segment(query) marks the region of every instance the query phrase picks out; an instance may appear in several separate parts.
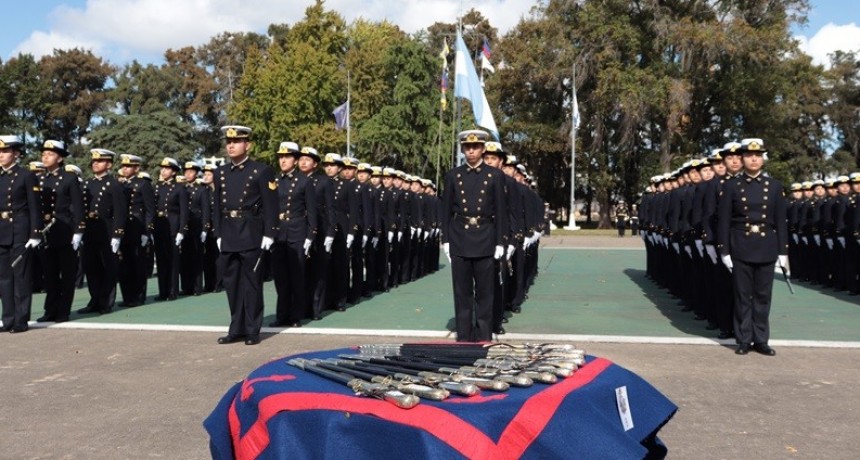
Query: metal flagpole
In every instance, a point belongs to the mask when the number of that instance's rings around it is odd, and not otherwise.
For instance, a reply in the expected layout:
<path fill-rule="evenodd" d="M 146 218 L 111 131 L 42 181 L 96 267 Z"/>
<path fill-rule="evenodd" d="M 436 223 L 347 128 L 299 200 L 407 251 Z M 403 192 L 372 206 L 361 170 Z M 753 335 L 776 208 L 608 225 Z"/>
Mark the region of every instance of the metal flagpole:
<path fill-rule="evenodd" d="M 351 95 L 350 86 L 350 72 L 351 71 L 347 70 L 347 80 L 348 86 L 346 114 L 347 136 L 347 156 L 351 158 L 351 150 L 350 127 L 351 123 L 350 116 L 351 108 L 350 99 Z"/>
<path fill-rule="evenodd" d="M 575 61 L 573 65 L 572 89 L 571 112 L 571 121 L 572 125 L 571 134 L 571 181 L 570 204 L 568 214 L 569 222 L 565 229 L 568 230 L 577 230 L 581 228 L 576 225 L 575 216 L 575 165 L 576 143 L 576 139 L 578 108 L 576 103 L 575 86 Z"/>

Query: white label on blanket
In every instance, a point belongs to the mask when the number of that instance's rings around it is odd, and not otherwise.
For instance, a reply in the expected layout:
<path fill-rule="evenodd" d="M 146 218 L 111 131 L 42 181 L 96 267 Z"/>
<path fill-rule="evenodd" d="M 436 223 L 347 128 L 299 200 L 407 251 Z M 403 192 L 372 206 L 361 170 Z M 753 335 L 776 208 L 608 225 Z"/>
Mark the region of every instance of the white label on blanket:
<path fill-rule="evenodd" d="M 626 385 L 615 389 L 617 406 L 622 425 L 625 431 L 628 431 L 634 427 L 631 410 L 628 399 L 627 390 Z"/>

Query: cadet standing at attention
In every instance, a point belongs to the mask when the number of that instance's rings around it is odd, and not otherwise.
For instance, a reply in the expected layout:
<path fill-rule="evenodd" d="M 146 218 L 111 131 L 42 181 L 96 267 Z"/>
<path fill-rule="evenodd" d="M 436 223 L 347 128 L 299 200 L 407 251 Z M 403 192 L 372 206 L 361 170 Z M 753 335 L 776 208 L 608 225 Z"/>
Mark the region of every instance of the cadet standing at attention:
<path fill-rule="evenodd" d="M 442 212 L 442 238 L 443 248 L 451 264 L 454 296 L 457 341 L 488 341 L 492 339 L 495 261 L 500 260 L 504 253 L 505 238 L 508 230 L 503 176 L 499 169 L 487 167 L 482 158 L 489 135 L 482 130 L 470 130 L 459 133 L 458 138 L 467 163 L 450 170 L 446 175 Z"/>
<path fill-rule="evenodd" d="M 243 126 L 225 126 L 221 129 L 226 141 L 226 152 L 230 161 L 217 170 L 214 193 L 216 197 L 213 218 L 216 242 L 221 253 L 219 262 L 223 269 L 223 284 L 226 291 L 231 314 L 231 321 L 227 335 L 218 339 L 218 344 L 229 344 L 243 339 L 246 346 L 259 344 L 263 317 L 262 268 L 266 262 L 263 257 L 272 247 L 277 230 L 278 198 L 273 168 L 249 158 L 251 129 Z"/>
<path fill-rule="evenodd" d="M 781 182 L 763 173 L 764 155 L 766 151 L 762 139 L 743 139 L 739 150 L 742 155 L 744 172 L 734 179 L 726 182 L 723 196 L 719 203 L 719 235 L 721 259 L 732 274 L 735 298 L 734 327 L 737 343 L 736 354 L 745 355 L 751 348 L 761 354 L 773 357 L 775 351 L 768 345 L 769 335 L 769 319 L 775 262 L 788 271 L 788 240 L 785 201 Z"/>

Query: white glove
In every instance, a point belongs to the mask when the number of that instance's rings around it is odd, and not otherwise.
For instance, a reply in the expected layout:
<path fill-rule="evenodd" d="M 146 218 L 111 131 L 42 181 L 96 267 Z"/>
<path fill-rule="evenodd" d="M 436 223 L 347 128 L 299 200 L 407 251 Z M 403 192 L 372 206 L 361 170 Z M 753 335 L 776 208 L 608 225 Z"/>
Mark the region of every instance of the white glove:
<path fill-rule="evenodd" d="M 216 241 L 216 245 L 220 253 L 221 247 L 222 238 L 217 238 Z"/>
<path fill-rule="evenodd" d="M 820 246 L 820 235 L 813 235 L 814 240 L 816 244 L 816 245 Z"/>
<path fill-rule="evenodd" d="M 146 247 L 149 241 L 149 237 L 146 235 L 141 235 L 141 247 Z"/>
<path fill-rule="evenodd" d="M 111 238 L 110 243 L 111 249 L 114 254 L 118 253 L 118 252 L 120 245 L 120 239 L 118 238 Z"/>
<path fill-rule="evenodd" d="M 184 237 L 183 233 L 177 233 L 176 237 L 175 238 L 175 244 L 176 246 L 180 246 L 184 238 Z"/>
<path fill-rule="evenodd" d="M 692 258 L 692 247 L 688 245 L 685 245 L 684 248 L 685 252 L 687 253 L 688 257 Z"/>
<path fill-rule="evenodd" d="M 705 249 L 713 264 L 717 264 L 718 262 L 716 250 L 714 246 L 712 245 L 705 245 Z"/>
<path fill-rule="evenodd" d="M 415 236 L 417 232 L 417 228 L 415 227 L 411 227 L 410 230 L 411 230 L 411 234 L 410 237 L 415 237 Z"/>
<path fill-rule="evenodd" d="M 427 230 L 423 230 L 423 233 L 422 240 L 424 240 L 426 241 L 429 235 L 429 231 Z"/>
<path fill-rule="evenodd" d="M 542 235 L 540 232 L 536 231 L 533 232 L 533 237 L 532 239 L 533 243 L 537 243 L 540 239 Z"/>
<path fill-rule="evenodd" d="M 704 248 L 703 241 L 699 239 L 695 240 L 695 245 L 697 249 L 700 256 L 701 257 L 705 256 L 704 255 Z"/>
<path fill-rule="evenodd" d="M 788 256 L 786 255 L 779 255 L 777 261 L 778 266 L 783 268 L 786 270 L 786 274 L 789 275 L 790 274 L 790 270 L 788 266 Z"/>
<path fill-rule="evenodd" d="M 802 236 L 801 239 L 803 243 L 803 244 L 808 245 L 808 240 L 806 236 Z"/>
<path fill-rule="evenodd" d="M 312 240 L 310 239 L 305 239 L 303 246 L 305 256 L 308 256 L 312 243 Z"/>
<path fill-rule="evenodd" d="M 31 238 L 24 244 L 25 248 L 34 248 L 38 246 L 41 242 L 41 239 L 35 238 Z"/>
<path fill-rule="evenodd" d="M 391 231 L 390 230 L 387 234 L 388 242 L 389 244 L 392 243 L 394 235 L 395 234 Z"/>
<path fill-rule="evenodd" d="M 269 251 L 271 248 L 274 242 L 273 238 L 265 236 L 263 236 L 261 244 L 261 249 L 265 251 Z"/>
<path fill-rule="evenodd" d="M 371 241 L 371 243 L 374 249 L 377 248 L 379 242 L 379 238 L 377 237 L 373 237 Z"/>
<path fill-rule="evenodd" d="M 207 233 L 205 231 L 200 233 L 200 239 L 201 243 L 205 243 L 207 237 Z"/>
<path fill-rule="evenodd" d="M 842 247 L 843 249 L 846 248 L 846 241 L 845 237 L 839 236 L 841 237 L 837 237 L 837 239 L 839 243 Z"/>
<path fill-rule="evenodd" d="M 510 261 L 511 257 L 515 250 L 515 248 L 514 246 L 509 244 L 507 247 L 506 259 Z"/>
<path fill-rule="evenodd" d="M 831 238 L 826 238 L 825 241 L 827 245 L 829 250 L 832 250 L 833 248 L 833 239 Z"/>
<path fill-rule="evenodd" d="M 443 249 L 443 250 L 450 264 L 451 260 L 450 251 L 449 247 L 449 243 L 445 243 L 442 245 Z"/>
<path fill-rule="evenodd" d="M 798 234 L 794 233 L 793 232 L 792 236 L 795 243 L 795 244 L 799 244 L 799 238 Z"/>
<path fill-rule="evenodd" d="M 74 233 L 73 236 L 72 241 L 71 243 L 74 251 L 77 251 L 81 245 L 83 233 Z"/>
<path fill-rule="evenodd" d="M 680 254 L 680 247 L 679 243 L 672 243 L 672 246 L 675 251 L 679 256 Z"/>
<path fill-rule="evenodd" d="M 497 261 L 498 260 L 502 257 L 505 251 L 504 247 L 500 245 L 496 245 L 494 257 Z"/>
<path fill-rule="evenodd" d="M 730 255 L 723 255 L 721 259 L 723 263 L 729 271 L 730 272 L 732 272 L 733 264 L 732 260 Z"/>
<path fill-rule="evenodd" d="M 402 241 L 403 232 L 402 231 L 398 231 L 397 234 L 397 238 L 398 242 L 401 241 Z"/>
<path fill-rule="evenodd" d="M 522 247 L 524 251 L 528 249 L 530 242 L 530 238 L 525 236 Z"/>
<path fill-rule="evenodd" d="M 324 244 L 325 252 L 330 253 L 332 252 L 332 247 L 334 238 L 332 237 L 325 237 L 324 242 Z"/>
<path fill-rule="evenodd" d="M 368 236 L 366 235 L 362 235 L 362 248 L 366 247 L 366 245 L 368 241 Z"/>
<path fill-rule="evenodd" d="M 348 250 L 351 246 L 354 240 L 354 235 L 352 234 L 347 234 L 346 239 L 346 246 Z"/>

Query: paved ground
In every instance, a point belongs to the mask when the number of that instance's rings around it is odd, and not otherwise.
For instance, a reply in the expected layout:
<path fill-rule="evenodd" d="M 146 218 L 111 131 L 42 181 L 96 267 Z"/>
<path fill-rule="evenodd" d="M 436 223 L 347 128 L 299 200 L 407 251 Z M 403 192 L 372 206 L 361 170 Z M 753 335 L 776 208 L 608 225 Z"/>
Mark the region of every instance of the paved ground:
<path fill-rule="evenodd" d="M 264 362 L 294 353 L 368 343 L 410 340 L 406 337 L 313 334 L 308 326 L 300 332 L 268 336 L 259 347 L 214 344 L 219 332 L 171 332 L 48 328 L 17 335 L 0 334 L 0 458 L 54 458 L 85 459 L 146 458 L 208 458 L 207 435 L 200 424 L 226 390 Z M 860 377 L 858 348 L 817 348 L 779 345 L 777 357 L 735 356 L 730 349 L 704 339 L 701 345 L 609 343 L 578 341 L 592 355 L 605 357 L 641 375 L 678 405 L 679 412 L 660 433 L 673 458 L 722 459 L 745 458 L 858 458 L 860 454 L 860 399 L 853 394 Z M 641 337 L 651 326 L 657 331 L 678 331 L 668 338 L 706 337 L 697 322 L 676 313 L 665 297 L 617 270 L 620 264 L 631 270 L 642 270 L 636 263 L 638 251 L 601 251 L 598 247 L 642 247 L 638 240 L 601 237 L 568 237 L 543 240 L 547 246 L 592 248 L 584 253 L 564 250 L 552 260 L 553 250 L 543 250 L 541 266 L 545 269 L 536 288 L 551 292 L 567 285 L 585 286 L 566 297 L 568 304 L 584 297 L 608 306 L 638 297 L 639 313 L 625 314 L 637 306 L 619 310 L 580 307 L 565 312 L 591 324 L 567 334 L 592 332 L 589 328 L 614 327 Z M 795 302 L 773 321 L 783 335 L 795 330 L 795 315 L 838 316 L 834 324 L 813 325 L 819 341 L 852 340 L 851 331 L 860 335 L 860 307 L 850 300 L 808 290 L 780 301 Z M 561 305 L 565 299 L 542 298 L 535 293 L 509 326 L 525 334 L 555 327 L 559 317 L 548 314 L 554 301 Z M 355 310 L 325 318 L 328 332 L 351 315 L 380 308 L 371 302 L 414 295 L 422 299 L 436 294 L 443 282 L 430 280 L 413 294 L 393 292 L 359 305 Z M 158 309 L 162 319 L 187 318 L 173 324 L 197 324 L 181 302 L 140 307 Z M 226 307 L 206 301 L 214 309 L 226 320 Z M 414 313 L 413 322 L 422 323 L 432 315 Z M 617 276 L 598 283 L 603 269 Z M 121 310 L 96 321 L 104 324 L 112 316 L 122 318 Z M 440 271 L 438 279 L 450 282 L 447 270 Z M 557 263 L 567 258 L 574 266 Z M 75 321 L 80 324 L 96 324 L 92 321 Z"/>

